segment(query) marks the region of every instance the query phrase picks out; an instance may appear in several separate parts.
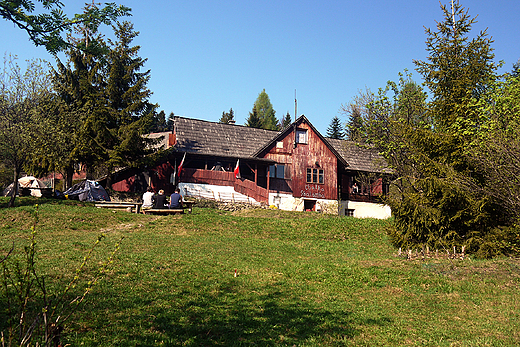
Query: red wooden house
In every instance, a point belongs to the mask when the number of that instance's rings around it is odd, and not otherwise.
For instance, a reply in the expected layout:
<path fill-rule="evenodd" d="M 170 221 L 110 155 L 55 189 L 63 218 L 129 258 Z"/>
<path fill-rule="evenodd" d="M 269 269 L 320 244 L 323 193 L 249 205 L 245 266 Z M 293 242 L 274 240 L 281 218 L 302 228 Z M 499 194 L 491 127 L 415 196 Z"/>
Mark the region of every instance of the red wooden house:
<path fill-rule="evenodd" d="M 285 210 L 308 210 L 357 216 L 385 218 L 390 216 L 389 208 L 379 202 L 380 196 L 386 192 L 385 176 L 389 176 L 382 159 L 374 150 L 361 147 L 351 142 L 324 138 L 305 117 L 301 116 L 292 124 L 280 132 L 258 129 L 237 125 L 217 123 L 175 116 L 173 132 L 149 135 L 162 138 L 162 155 L 156 166 L 137 170 L 123 170 L 116 175 L 112 189 L 122 191 L 143 191 L 150 184 L 155 190 L 164 189 L 168 195 L 178 184 L 182 193 L 216 199 L 241 201 L 245 200 L 272 205 Z M 177 172 L 182 160 L 182 170 Z M 238 175 L 234 172 L 238 165 Z"/>

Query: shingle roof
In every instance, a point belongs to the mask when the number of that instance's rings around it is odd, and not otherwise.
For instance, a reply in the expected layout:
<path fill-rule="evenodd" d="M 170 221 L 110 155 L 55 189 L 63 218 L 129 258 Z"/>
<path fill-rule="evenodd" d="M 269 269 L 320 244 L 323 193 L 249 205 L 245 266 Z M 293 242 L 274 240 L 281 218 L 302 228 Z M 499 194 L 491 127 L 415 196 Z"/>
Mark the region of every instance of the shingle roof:
<path fill-rule="evenodd" d="M 278 136 L 280 132 L 254 128 L 239 125 L 225 124 L 175 116 L 174 121 L 176 140 L 174 150 L 181 152 L 196 153 L 202 155 L 229 157 L 249 159 L 260 159 L 255 156 Z M 386 167 L 385 159 L 373 149 L 358 145 L 351 141 L 323 138 L 342 160 L 348 164 L 347 169 L 368 172 L 378 172 L 391 173 Z"/>
<path fill-rule="evenodd" d="M 145 135 L 147 138 L 157 140 L 159 141 L 157 143 L 153 145 L 153 148 L 158 149 L 167 149 L 168 147 L 168 138 L 170 133 L 171 135 L 171 132 L 161 132 L 157 133 L 152 133 Z"/>
<path fill-rule="evenodd" d="M 242 158 L 252 158 L 255 151 L 279 133 L 277 132 L 268 130 L 252 128 L 244 126 L 211 122 L 201 120 L 179 117 L 174 117 L 174 123 L 176 138 L 175 150 L 185 152 L 206 155 Z"/>
<path fill-rule="evenodd" d="M 387 168 L 385 159 L 374 149 L 368 148 L 364 145 L 360 145 L 354 142 L 350 141 L 326 138 L 325 140 L 328 141 L 345 160 L 349 165 L 346 169 L 369 172 L 379 172 L 390 173 L 390 170 Z"/>

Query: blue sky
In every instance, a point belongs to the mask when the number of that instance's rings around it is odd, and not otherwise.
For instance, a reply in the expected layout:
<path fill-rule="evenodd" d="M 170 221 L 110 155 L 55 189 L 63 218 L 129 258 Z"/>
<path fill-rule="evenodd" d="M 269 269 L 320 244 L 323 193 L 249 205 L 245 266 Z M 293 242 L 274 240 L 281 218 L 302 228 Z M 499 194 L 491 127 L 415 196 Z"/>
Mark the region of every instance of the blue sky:
<path fill-rule="evenodd" d="M 324 134 L 332 118 L 337 115 L 346 123 L 346 117 L 339 112 L 342 104 L 348 104 L 359 91 L 368 88 L 375 91 L 389 80 L 397 80 L 399 73 L 406 69 L 414 71 L 413 59 L 423 60 L 427 57 L 424 27 L 435 28 L 435 21 L 443 20 L 438 0 L 292 1 L 283 0 L 271 1 L 227 1 L 121 0 L 117 2 L 132 8 L 132 16 L 125 19 L 134 23 L 134 29 L 141 33 L 133 42 L 141 47 L 140 56 L 148 59 L 145 69 L 151 69 L 151 79 L 148 86 L 153 93 L 151 101 L 160 105 L 160 110 L 182 116 L 218 122 L 223 111 L 233 108 L 237 123 L 243 125 L 259 93 L 265 88 L 279 119 L 288 112 L 294 117 L 294 96 L 296 91 L 298 103 L 298 115 L 305 114 L 318 130 Z M 460 0 L 472 16 L 478 15 L 478 22 L 473 28 L 473 34 L 486 28 L 494 40 L 496 60 L 506 62 L 501 72 L 510 71 L 513 65 L 520 57 L 520 0 Z M 52 61 L 52 57 L 41 47 L 34 47 L 25 33 L 4 20 L 0 20 L 0 47 L 4 53 L 16 54 L 20 59 L 41 58 Z M 63 0 L 66 12 L 70 14 L 80 12 L 84 2 Z M 420 76 L 414 72 L 414 80 L 421 82 Z"/>

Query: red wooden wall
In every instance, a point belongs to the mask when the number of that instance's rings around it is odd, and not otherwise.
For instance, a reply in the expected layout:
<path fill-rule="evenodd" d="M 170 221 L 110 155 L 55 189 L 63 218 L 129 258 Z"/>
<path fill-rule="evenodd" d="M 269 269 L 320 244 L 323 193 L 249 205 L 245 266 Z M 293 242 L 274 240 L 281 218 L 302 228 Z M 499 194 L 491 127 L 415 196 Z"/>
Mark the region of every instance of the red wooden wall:
<path fill-rule="evenodd" d="M 317 134 L 315 133 L 310 125 L 304 121 L 297 126 L 298 129 L 307 131 L 307 144 L 299 143 L 294 146 L 295 140 L 294 128 L 285 135 L 280 141 L 282 145 L 273 144 L 267 151 L 264 157 L 286 165 L 286 169 L 290 171 L 289 178 L 284 180 L 290 188 L 294 197 L 310 198 L 317 199 L 337 199 L 337 188 L 338 184 L 337 177 L 337 158 Z M 324 176 L 324 184 L 307 183 L 307 168 L 323 170 Z M 279 179 L 271 178 L 270 185 L 270 190 L 277 190 L 277 184 L 280 185 Z"/>

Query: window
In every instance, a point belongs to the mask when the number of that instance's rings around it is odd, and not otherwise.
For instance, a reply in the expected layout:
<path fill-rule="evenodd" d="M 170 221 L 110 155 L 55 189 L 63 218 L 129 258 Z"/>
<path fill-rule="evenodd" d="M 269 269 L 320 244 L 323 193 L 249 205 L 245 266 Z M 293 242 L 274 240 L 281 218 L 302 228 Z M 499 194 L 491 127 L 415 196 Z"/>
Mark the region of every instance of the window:
<path fill-rule="evenodd" d="M 279 141 L 277 141 L 276 144 L 276 148 L 281 149 L 285 148 L 284 147 L 283 142 Z"/>
<path fill-rule="evenodd" d="M 311 183 L 324 184 L 324 169 L 307 168 L 307 178 L 306 183 Z"/>
<path fill-rule="evenodd" d="M 305 129 L 297 129 L 296 132 L 296 143 L 305 144 L 307 144 L 307 130 Z"/>
<path fill-rule="evenodd" d="M 350 217 L 354 217 L 354 211 L 356 210 L 352 209 L 345 209 L 345 216 Z"/>
<path fill-rule="evenodd" d="M 276 168 L 276 178 L 281 178 L 282 180 L 285 176 L 284 175 L 285 170 L 285 166 L 281 165 L 277 165 Z"/>
<path fill-rule="evenodd" d="M 269 168 L 269 177 L 271 178 L 275 178 L 284 179 L 285 177 L 285 165 L 275 164 L 277 165 L 271 165 Z"/>

